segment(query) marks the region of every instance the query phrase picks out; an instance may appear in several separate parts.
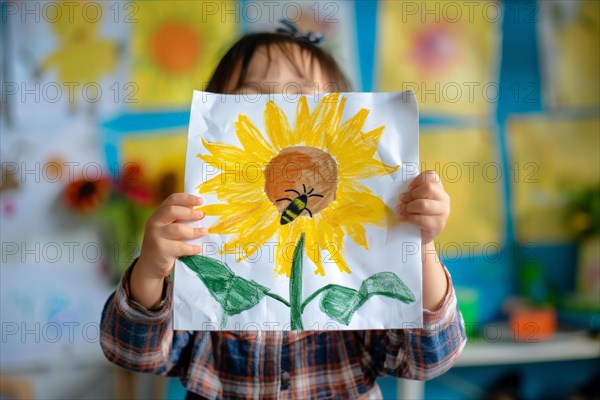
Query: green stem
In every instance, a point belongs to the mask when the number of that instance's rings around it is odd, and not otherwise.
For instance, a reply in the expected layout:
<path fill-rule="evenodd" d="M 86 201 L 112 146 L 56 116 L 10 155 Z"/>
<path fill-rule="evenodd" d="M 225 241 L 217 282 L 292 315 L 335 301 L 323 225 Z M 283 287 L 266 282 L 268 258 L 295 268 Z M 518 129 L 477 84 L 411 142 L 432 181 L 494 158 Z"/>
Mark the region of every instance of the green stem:
<path fill-rule="evenodd" d="M 290 303 L 286 300 L 279 296 L 275 294 L 270 292 L 266 292 L 265 295 L 270 297 L 282 303 L 288 307 L 290 307 Z"/>
<path fill-rule="evenodd" d="M 291 329 L 294 330 L 304 330 L 302 320 L 302 273 L 303 259 L 304 237 L 304 233 L 302 233 L 294 251 L 290 275 L 290 307 Z"/>
<path fill-rule="evenodd" d="M 301 312 L 303 313 L 306 306 L 315 298 L 322 292 L 327 290 L 332 287 L 338 285 L 333 284 L 329 284 L 325 286 L 320 288 L 306 298 L 302 304 L 301 308 Z"/>

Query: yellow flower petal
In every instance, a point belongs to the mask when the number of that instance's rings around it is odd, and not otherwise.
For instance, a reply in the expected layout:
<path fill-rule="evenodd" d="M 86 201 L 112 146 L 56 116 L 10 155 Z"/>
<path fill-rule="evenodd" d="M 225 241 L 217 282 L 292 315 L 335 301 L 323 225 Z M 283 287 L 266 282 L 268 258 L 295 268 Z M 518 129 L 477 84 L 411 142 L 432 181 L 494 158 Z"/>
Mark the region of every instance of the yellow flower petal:
<path fill-rule="evenodd" d="M 358 223 L 363 224 L 367 223 L 377 226 L 386 226 L 388 222 L 394 215 L 385 202 L 375 195 L 367 188 L 362 185 L 357 184 L 352 187 L 345 187 L 338 191 L 338 196 L 335 204 L 328 213 L 330 221 L 335 226 L 345 226 Z"/>
<path fill-rule="evenodd" d="M 371 146 L 371 148 L 377 149 L 378 144 L 384 130 L 385 126 L 381 126 L 379 127 L 374 129 L 370 131 L 363 134 L 364 141 L 366 142 L 370 142 Z"/>
<path fill-rule="evenodd" d="M 369 159 L 358 159 L 351 163 L 349 162 L 340 162 L 339 175 L 347 180 L 361 180 L 379 176 L 389 175 L 395 172 L 400 166 L 392 166 L 385 164 L 380 161 L 371 158 Z"/>
<path fill-rule="evenodd" d="M 331 261 L 335 262 L 340 272 L 344 272 L 349 274 L 353 273 L 349 267 L 341 250 L 342 250 L 340 245 L 339 252 L 336 253 L 331 255 Z"/>
<path fill-rule="evenodd" d="M 340 93 L 332 93 L 323 97 L 317 105 L 311 114 L 310 123 L 310 128 L 306 140 L 305 145 L 324 149 L 326 141 L 331 141 L 330 135 L 335 135 L 338 130 L 338 125 L 334 126 L 332 121 L 336 120 L 335 115 L 338 109 Z"/>
<path fill-rule="evenodd" d="M 296 109 L 296 124 L 292 142 L 291 145 L 296 145 L 302 143 L 306 143 L 307 138 L 311 133 L 312 127 L 311 122 L 312 122 L 309 108 L 306 96 L 302 96 L 297 104 Z"/>
<path fill-rule="evenodd" d="M 272 100 L 267 103 L 265 112 L 264 113 L 264 123 L 266 132 L 276 151 L 278 152 L 287 147 L 292 143 L 292 132 L 287 117 L 281 108 L 275 104 L 273 100 Z"/>
<path fill-rule="evenodd" d="M 362 109 L 352 117 L 343 123 L 340 127 L 337 135 L 333 136 L 331 141 L 328 145 L 329 152 L 336 157 L 336 159 L 341 160 L 344 155 L 349 156 L 354 156 L 358 155 L 359 158 L 367 158 L 368 156 L 365 147 L 372 147 L 371 143 L 365 141 L 361 132 L 363 126 L 370 111 Z"/>
<path fill-rule="evenodd" d="M 330 146 L 329 150 L 335 157 L 343 169 L 345 166 L 355 166 L 360 167 L 366 161 L 377 161 L 371 159 L 377 150 L 379 141 L 384 129 L 384 125 L 365 133 L 360 132 L 369 112 L 365 109 L 361 109 L 357 114 L 343 124 L 340 129 L 340 133 L 334 142 Z"/>
<path fill-rule="evenodd" d="M 253 214 L 253 218 L 247 218 L 240 226 L 238 232 L 240 233 L 235 238 L 227 242 L 224 247 L 222 253 L 238 254 L 236 261 L 240 262 L 253 256 L 257 251 L 263 247 L 265 243 L 275 235 L 279 226 L 276 209 L 272 206 L 270 210 L 263 203 L 263 207 Z M 261 254 L 260 257 L 271 258 L 268 254 Z M 270 249 L 265 250 L 270 252 Z"/>
<path fill-rule="evenodd" d="M 223 163 L 239 163 L 243 158 L 242 157 L 248 158 L 247 152 L 233 145 L 215 142 L 208 142 L 201 138 L 203 145 L 214 159 L 219 160 L 213 165 L 217 168 L 221 169 L 220 166 Z M 210 155 L 204 155 L 199 154 L 196 156 L 202 159 Z"/>
<path fill-rule="evenodd" d="M 264 187 L 264 175 L 262 171 L 252 171 L 249 169 L 243 170 L 241 169 L 236 172 L 221 173 L 214 177 L 200 184 L 196 188 L 200 194 L 216 194 L 220 200 L 235 203 L 255 202 L 258 196 L 260 196 Z M 261 198 L 268 202 L 264 193 Z"/>
<path fill-rule="evenodd" d="M 336 215 L 337 211 L 332 211 L 329 207 L 321 212 L 323 218 L 326 223 L 322 225 L 322 232 L 324 249 L 328 251 L 329 255 L 326 261 L 335 262 L 341 272 L 351 273 L 349 266 L 347 264 L 343 255 L 343 240 L 344 234 L 339 222 L 340 220 L 339 215 Z"/>
<path fill-rule="evenodd" d="M 356 243 L 365 249 L 368 249 L 368 245 L 366 237 L 366 231 L 364 227 L 361 223 L 349 223 L 346 227 L 346 232 L 352 239 Z"/>
<path fill-rule="evenodd" d="M 219 220 L 209 228 L 209 233 L 214 234 L 236 234 L 244 224 L 248 218 L 252 217 L 260 208 L 260 204 L 253 204 L 250 206 L 240 206 L 236 207 L 229 204 L 211 204 L 200 208 L 206 215 L 213 216 L 222 216 Z"/>
<path fill-rule="evenodd" d="M 276 153 L 272 145 L 267 142 L 261 133 L 245 114 L 238 115 L 238 120 L 235 124 L 236 133 L 239 140 L 247 154 L 252 154 L 257 161 L 265 163 L 269 161 Z"/>

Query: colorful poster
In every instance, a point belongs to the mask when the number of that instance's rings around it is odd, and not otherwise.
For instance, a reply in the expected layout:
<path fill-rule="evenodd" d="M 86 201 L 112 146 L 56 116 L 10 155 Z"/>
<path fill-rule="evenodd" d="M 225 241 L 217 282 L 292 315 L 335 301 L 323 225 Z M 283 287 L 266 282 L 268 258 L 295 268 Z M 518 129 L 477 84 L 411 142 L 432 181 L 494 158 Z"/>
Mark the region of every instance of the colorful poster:
<path fill-rule="evenodd" d="M 502 246 L 505 217 L 501 191 L 503 172 L 499 162 L 493 134 L 485 127 L 475 126 L 471 127 L 429 127 L 421 130 L 420 142 L 421 170 L 435 170 L 441 178 L 444 187 L 451 199 L 451 215 L 443 231 L 436 239 L 438 254 L 444 259 L 469 258 L 477 255 L 486 257 L 500 251 Z"/>
<path fill-rule="evenodd" d="M 384 329 L 422 326 L 420 231 L 410 224 L 401 224 L 394 210 L 401 192 L 406 191 L 410 180 L 418 173 L 418 119 L 416 101 L 412 93 L 339 93 L 297 97 L 293 101 L 284 95 L 260 96 L 249 101 L 237 95 L 222 95 L 194 92 L 187 150 L 185 191 L 204 196 L 206 219 L 191 225 L 208 227 L 210 235 L 198 241 L 203 247 L 203 254 L 178 259 L 175 268 L 174 306 L 174 328 L 188 330 L 262 330 Z"/>
<path fill-rule="evenodd" d="M 436 114 L 452 116 L 487 116 L 494 112 L 500 94 L 497 79 L 499 43 L 502 12 L 498 3 L 493 1 L 473 2 L 444 1 L 380 1 L 378 26 L 377 61 L 375 84 L 378 89 L 384 91 L 413 90 L 418 98 L 420 114 Z"/>
<path fill-rule="evenodd" d="M 600 48 L 599 40 L 600 34 L 600 2 L 592 1 L 569 0 L 569 1 L 539 1 L 539 36 L 541 40 L 540 46 L 543 56 L 544 90 L 546 102 L 552 107 L 597 107 L 600 103 Z"/>
<path fill-rule="evenodd" d="M 135 87 L 126 82 L 126 71 L 124 67 L 123 58 L 131 24 L 127 23 L 124 14 L 126 3 L 74 1 L 34 2 L 3 2 L 3 23 L 6 27 L 3 31 L 3 61 L 5 65 L 3 79 L 3 108 L 6 104 L 7 122 L 11 128 L 38 129 L 42 132 L 50 125 L 59 126 L 74 118 L 112 114 L 134 101 Z"/>
<path fill-rule="evenodd" d="M 520 242 L 555 243 L 573 240 L 575 227 L 568 211 L 569 195 L 581 189 L 590 189 L 597 188 L 600 181 L 600 157 L 598 151 L 600 147 L 600 118 L 573 118 L 544 115 L 534 115 L 522 117 L 514 117 L 506 124 L 510 151 L 510 178 L 514 207 L 516 235 Z"/>
<path fill-rule="evenodd" d="M 217 2 L 207 1 L 141 1 L 135 2 L 136 12 L 131 42 L 133 58 L 132 63 L 132 77 L 139 90 L 136 97 L 139 101 L 134 105 L 141 108 L 178 107 L 186 108 L 190 103 L 193 90 L 203 88 L 209 79 L 220 58 L 236 38 L 237 30 L 235 11 L 235 2 L 230 0 Z M 227 10 L 234 10 L 234 15 L 225 14 Z"/>

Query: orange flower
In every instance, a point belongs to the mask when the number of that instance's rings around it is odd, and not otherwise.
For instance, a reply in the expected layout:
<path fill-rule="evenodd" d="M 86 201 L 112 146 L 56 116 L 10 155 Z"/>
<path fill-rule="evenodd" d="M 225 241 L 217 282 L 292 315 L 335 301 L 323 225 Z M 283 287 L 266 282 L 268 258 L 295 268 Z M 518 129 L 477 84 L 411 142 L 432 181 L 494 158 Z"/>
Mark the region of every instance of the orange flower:
<path fill-rule="evenodd" d="M 80 213 L 88 213 L 97 209 L 107 198 L 109 194 L 109 180 L 105 178 L 92 181 L 85 179 L 80 179 L 70 182 L 65 189 L 64 194 L 64 201 L 67 206 L 68 207 Z"/>

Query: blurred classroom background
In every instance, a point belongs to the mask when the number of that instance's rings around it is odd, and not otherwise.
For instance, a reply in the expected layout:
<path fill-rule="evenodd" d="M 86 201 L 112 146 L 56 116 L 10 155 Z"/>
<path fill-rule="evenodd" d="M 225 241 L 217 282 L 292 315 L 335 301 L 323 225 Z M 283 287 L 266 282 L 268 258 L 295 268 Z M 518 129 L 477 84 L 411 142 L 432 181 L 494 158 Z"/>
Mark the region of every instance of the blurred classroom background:
<path fill-rule="evenodd" d="M 452 274 L 470 339 L 459 363 L 443 376 L 426 383 L 379 379 L 386 398 L 469 399 L 597 399 L 600 394 L 600 162 L 600 3 L 596 1 L 232 1 L 2 1 L 2 62 L 0 227 L 2 251 L 1 290 L 0 397 L 4 398 L 129 398 L 184 399 L 184 390 L 177 380 L 133 374 L 107 364 L 98 345 L 100 312 L 122 271 L 136 255 L 145 218 L 167 194 L 182 190 L 187 126 L 192 89 L 202 89 L 221 54 L 245 32 L 274 30 L 280 18 L 291 20 L 303 30 L 325 33 L 324 47 L 335 55 L 357 91 L 415 91 L 420 102 L 422 168 L 438 170 L 452 199 L 452 216 L 438 243 L 438 251 Z"/>

